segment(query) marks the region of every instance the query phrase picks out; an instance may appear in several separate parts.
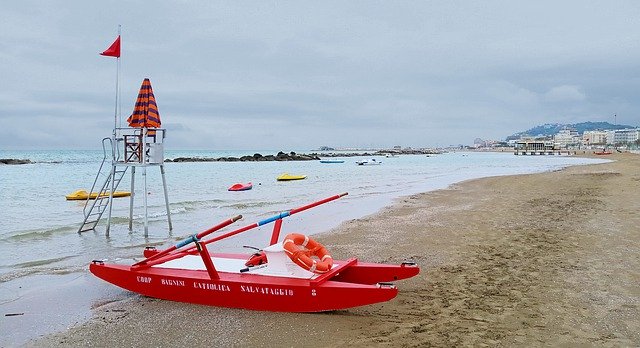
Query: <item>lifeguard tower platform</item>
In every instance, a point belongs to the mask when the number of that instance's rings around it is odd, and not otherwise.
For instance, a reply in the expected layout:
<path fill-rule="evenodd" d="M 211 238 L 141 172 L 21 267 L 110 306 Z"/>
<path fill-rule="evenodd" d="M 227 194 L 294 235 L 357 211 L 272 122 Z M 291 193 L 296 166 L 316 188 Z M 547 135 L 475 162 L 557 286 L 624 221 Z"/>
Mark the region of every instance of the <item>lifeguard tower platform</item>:
<path fill-rule="evenodd" d="M 135 193 L 135 176 L 138 169 L 142 172 L 143 185 L 144 223 L 145 237 L 148 235 L 147 169 L 151 167 L 158 167 L 161 173 L 168 226 L 171 231 L 172 227 L 164 165 L 164 141 L 166 134 L 166 130 L 160 127 L 159 115 L 149 80 L 144 79 L 133 113 L 128 119 L 130 127 L 123 128 L 114 126 L 112 137 L 102 138 L 103 159 L 91 189 L 89 196 L 97 192 L 95 200 L 88 198 L 83 209 L 84 219 L 77 233 L 94 230 L 105 212 L 107 212 L 106 236 L 109 235 L 114 194 L 128 170 L 131 174 L 130 187 L 129 218 L 129 230 L 133 230 L 133 213 Z"/>

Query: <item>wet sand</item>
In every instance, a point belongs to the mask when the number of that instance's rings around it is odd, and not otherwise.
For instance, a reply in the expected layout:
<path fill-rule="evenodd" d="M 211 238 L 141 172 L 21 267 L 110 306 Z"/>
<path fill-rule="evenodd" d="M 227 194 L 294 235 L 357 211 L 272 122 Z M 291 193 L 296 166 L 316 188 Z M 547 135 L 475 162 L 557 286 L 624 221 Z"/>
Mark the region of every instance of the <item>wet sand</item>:
<path fill-rule="evenodd" d="M 410 259 L 421 265 L 421 275 L 399 283 L 400 293 L 394 300 L 381 304 L 321 314 L 271 313 L 190 305 L 146 298 L 135 295 L 117 301 L 97 304 L 91 321 L 32 342 L 28 346 L 250 346 L 473 346 L 640 346 L 640 155 L 615 154 L 613 163 L 574 167 L 550 173 L 479 179 L 459 184 L 443 190 L 406 197 L 375 215 L 347 222 L 331 232 L 316 236 L 338 258 L 356 257 L 367 261 L 397 263 Z"/>

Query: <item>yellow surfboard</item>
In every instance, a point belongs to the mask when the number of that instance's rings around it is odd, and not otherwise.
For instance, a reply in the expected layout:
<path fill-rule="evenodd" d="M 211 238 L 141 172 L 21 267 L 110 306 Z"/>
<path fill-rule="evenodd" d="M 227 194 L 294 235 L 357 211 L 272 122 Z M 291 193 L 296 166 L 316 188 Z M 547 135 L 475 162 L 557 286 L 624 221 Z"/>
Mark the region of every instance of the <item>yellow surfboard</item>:
<path fill-rule="evenodd" d="M 89 195 L 88 191 L 82 190 L 78 190 L 64 197 L 68 200 L 86 200 L 87 198 L 91 199 L 95 199 L 98 197 L 98 193 L 92 193 Z M 131 196 L 131 192 L 122 191 L 116 191 L 112 194 L 114 198 Z M 101 195 L 103 197 L 108 197 L 109 193 L 108 192 Z"/>

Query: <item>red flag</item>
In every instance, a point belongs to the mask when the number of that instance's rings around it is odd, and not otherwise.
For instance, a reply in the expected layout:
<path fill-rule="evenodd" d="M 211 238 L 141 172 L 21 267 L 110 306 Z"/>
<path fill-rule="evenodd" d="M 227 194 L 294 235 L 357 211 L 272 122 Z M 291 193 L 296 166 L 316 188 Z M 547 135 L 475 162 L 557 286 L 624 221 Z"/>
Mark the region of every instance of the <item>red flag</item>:
<path fill-rule="evenodd" d="M 120 36 L 117 37 L 117 38 L 109 48 L 100 54 L 101 55 L 105 56 L 120 57 Z"/>

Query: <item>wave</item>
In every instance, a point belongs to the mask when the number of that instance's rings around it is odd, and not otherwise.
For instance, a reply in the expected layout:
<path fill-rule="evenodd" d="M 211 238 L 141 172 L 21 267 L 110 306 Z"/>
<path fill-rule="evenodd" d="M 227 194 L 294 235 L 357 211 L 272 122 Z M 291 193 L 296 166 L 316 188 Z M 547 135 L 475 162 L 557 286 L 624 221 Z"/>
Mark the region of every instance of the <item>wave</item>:
<path fill-rule="evenodd" d="M 76 256 L 67 256 L 63 257 L 53 258 L 47 259 L 43 259 L 24 262 L 19 263 L 11 265 L 8 265 L 8 267 L 12 267 L 17 269 L 34 267 L 39 266 L 46 265 L 66 260 L 67 260 L 72 258 Z"/>
<path fill-rule="evenodd" d="M 192 201 L 186 201 L 170 204 L 171 213 L 176 214 L 189 213 L 197 210 L 210 209 L 223 210 L 227 209 L 234 210 L 244 210 L 268 207 L 274 205 L 283 205 L 288 202 L 282 201 L 231 201 L 216 199 L 214 200 Z M 166 211 L 156 213 L 152 214 L 157 217 L 166 216 Z"/>
<path fill-rule="evenodd" d="M 38 229 L 28 230 L 22 231 L 18 231 L 11 235 L 0 239 L 0 241 L 7 242 L 20 242 L 27 241 L 35 239 L 50 238 L 57 236 L 55 235 L 67 234 L 72 231 L 76 233 L 79 226 L 79 222 L 78 224 L 55 227 L 56 228 Z"/>
<path fill-rule="evenodd" d="M 24 277 L 39 275 L 61 275 L 84 272 L 88 266 L 84 264 L 76 265 L 70 265 L 63 267 L 47 267 L 25 266 L 29 263 L 22 263 L 23 267 L 15 268 L 8 267 L 11 271 L 0 275 L 0 284 Z"/>
<path fill-rule="evenodd" d="M 170 203 L 169 208 L 172 215 L 176 215 L 188 213 L 195 211 L 209 208 L 214 209 L 220 208 L 227 201 L 216 199 L 212 200 L 194 201 L 186 201 L 174 203 Z M 166 209 L 164 205 L 155 204 L 157 205 L 149 205 L 148 208 L 149 213 L 148 213 L 147 217 L 152 219 L 163 218 L 167 216 Z M 123 223 L 128 223 L 129 219 L 128 215 L 126 216 L 111 216 L 111 222 L 116 224 Z M 136 220 L 144 218 L 144 214 L 137 213 L 133 215 L 133 219 Z M 140 210 L 139 207 L 135 210 Z"/>
<path fill-rule="evenodd" d="M 220 208 L 229 208 L 237 210 L 242 210 L 256 208 L 261 208 L 270 206 L 275 205 L 281 205 L 285 203 L 286 202 L 279 201 L 281 202 L 267 201 L 257 201 L 255 202 L 244 202 L 234 203 L 226 205 L 220 206 Z"/>
<path fill-rule="evenodd" d="M 386 193 L 388 192 L 382 191 L 365 191 L 363 192 L 356 193 L 350 196 L 353 198 L 354 197 L 367 197 L 381 195 Z"/>

